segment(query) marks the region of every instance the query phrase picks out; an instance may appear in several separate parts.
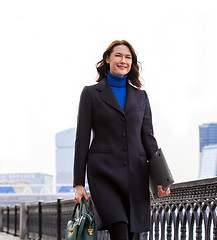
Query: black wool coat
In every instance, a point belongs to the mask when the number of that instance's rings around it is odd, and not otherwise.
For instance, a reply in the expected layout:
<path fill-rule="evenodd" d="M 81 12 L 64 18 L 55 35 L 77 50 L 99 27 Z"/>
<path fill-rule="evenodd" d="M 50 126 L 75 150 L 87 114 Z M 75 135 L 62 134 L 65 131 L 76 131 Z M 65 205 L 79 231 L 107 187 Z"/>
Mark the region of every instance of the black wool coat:
<path fill-rule="evenodd" d="M 158 149 L 157 143 L 154 137 L 153 132 L 151 111 L 147 94 L 144 90 L 139 90 L 127 83 L 126 92 L 126 101 L 124 111 L 120 106 L 113 92 L 105 78 L 95 85 L 84 87 L 81 94 L 78 115 L 77 129 L 75 147 L 74 172 L 74 185 L 85 185 L 85 171 L 87 165 L 87 171 L 88 181 L 93 202 L 100 217 L 104 228 L 108 225 L 113 223 L 122 221 L 129 224 L 131 232 L 144 232 L 149 230 L 150 226 L 150 200 L 149 191 L 148 162 Z M 91 129 L 93 132 L 92 142 L 90 143 Z"/>

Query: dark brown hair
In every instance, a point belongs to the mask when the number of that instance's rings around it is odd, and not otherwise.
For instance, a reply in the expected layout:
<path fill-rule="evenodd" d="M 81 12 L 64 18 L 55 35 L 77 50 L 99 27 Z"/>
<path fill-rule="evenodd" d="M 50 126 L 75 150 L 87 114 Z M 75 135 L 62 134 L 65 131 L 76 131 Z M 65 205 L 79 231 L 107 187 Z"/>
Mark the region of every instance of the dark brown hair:
<path fill-rule="evenodd" d="M 140 80 L 139 79 L 139 63 L 137 60 L 137 56 L 134 49 L 130 43 L 125 40 L 116 40 L 112 42 L 103 54 L 103 59 L 96 64 L 96 66 L 98 74 L 97 82 L 100 82 L 103 78 L 107 77 L 109 68 L 109 64 L 106 62 L 106 58 L 109 57 L 113 50 L 115 46 L 122 45 L 124 45 L 128 47 L 132 55 L 132 63 L 131 68 L 128 74 L 127 75 L 127 81 L 128 79 L 131 83 L 133 85 L 139 89 L 141 88 L 142 84 Z"/>

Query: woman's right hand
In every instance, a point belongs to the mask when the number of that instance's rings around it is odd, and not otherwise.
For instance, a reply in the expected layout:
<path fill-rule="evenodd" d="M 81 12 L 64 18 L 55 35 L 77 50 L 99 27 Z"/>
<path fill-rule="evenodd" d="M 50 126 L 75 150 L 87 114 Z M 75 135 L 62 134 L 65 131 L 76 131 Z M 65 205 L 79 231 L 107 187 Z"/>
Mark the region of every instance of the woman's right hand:
<path fill-rule="evenodd" d="M 75 188 L 75 194 L 74 198 L 77 204 L 80 204 L 81 202 L 82 197 L 84 197 L 86 201 L 87 202 L 88 202 L 88 198 L 87 193 L 85 189 L 82 185 L 76 185 Z"/>

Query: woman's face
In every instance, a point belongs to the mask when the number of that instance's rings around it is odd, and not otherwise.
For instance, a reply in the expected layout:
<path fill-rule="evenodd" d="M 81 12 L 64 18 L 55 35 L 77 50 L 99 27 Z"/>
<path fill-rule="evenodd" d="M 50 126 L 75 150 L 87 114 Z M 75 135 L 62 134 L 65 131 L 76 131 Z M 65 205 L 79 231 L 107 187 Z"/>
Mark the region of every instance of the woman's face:
<path fill-rule="evenodd" d="M 127 46 L 123 45 L 119 45 L 114 47 L 112 53 L 106 58 L 106 62 L 110 65 L 110 72 L 114 75 L 119 76 L 117 77 L 122 77 L 124 76 L 130 71 L 132 63 L 132 55 L 129 48 Z"/>

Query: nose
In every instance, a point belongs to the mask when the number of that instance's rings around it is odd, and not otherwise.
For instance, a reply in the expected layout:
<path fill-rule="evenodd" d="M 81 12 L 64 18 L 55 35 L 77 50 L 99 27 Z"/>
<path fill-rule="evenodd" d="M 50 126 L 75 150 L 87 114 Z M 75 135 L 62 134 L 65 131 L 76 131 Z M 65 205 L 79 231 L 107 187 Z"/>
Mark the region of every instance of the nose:
<path fill-rule="evenodd" d="M 126 58 L 123 56 L 121 59 L 122 64 L 123 63 L 126 63 Z"/>

